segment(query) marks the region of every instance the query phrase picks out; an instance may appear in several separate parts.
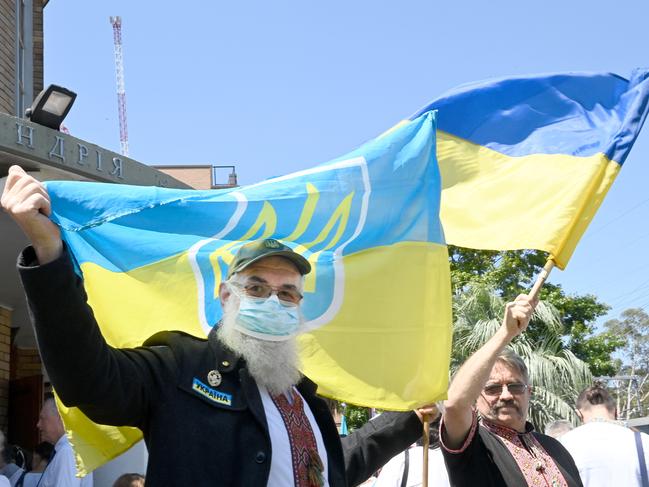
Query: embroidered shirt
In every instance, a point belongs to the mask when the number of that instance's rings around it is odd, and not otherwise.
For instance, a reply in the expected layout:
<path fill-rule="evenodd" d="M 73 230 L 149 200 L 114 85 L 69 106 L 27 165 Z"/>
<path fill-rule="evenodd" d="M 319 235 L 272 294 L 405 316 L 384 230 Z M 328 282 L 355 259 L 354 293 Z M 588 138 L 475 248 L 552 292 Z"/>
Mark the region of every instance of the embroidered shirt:
<path fill-rule="evenodd" d="M 547 487 L 582 487 L 577 468 L 569 454 L 558 441 L 553 438 L 534 432 L 531 424 L 526 422 L 526 431 L 523 433 L 484 421 L 479 423 L 475 411 L 472 424 L 463 444 L 457 449 L 449 448 L 445 443 L 446 435 L 444 417 L 440 424 L 440 441 L 451 484 L 460 487 L 480 485 L 498 487 L 520 487 L 524 485 Z"/>
<path fill-rule="evenodd" d="M 265 388 L 259 387 L 261 397 L 268 425 L 271 442 L 271 467 L 267 487 L 285 487 L 294 484 L 294 474 L 292 466 L 292 455 L 288 433 L 281 415 Z M 304 411 L 311 424 L 322 463 L 323 463 L 325 486 L 329 486 L 327 477 L 328 467 L 328 458 L 320 430 L 307 403 L 303 400 Z M 299 394 L 296 388 L 292 389 L 294 394 Z"/>
<path fill-rule="evenodd" d="M 566 487 L 567 483 L 554 461 L 532 434 L 533 428 L 530 423 L 526 423 L 526 431 L 522 433 L 510 428 L 483 420 L 482 425 L 501 439 L 513 457 L 524 476 L 528 486 L 533 487 Z"/>

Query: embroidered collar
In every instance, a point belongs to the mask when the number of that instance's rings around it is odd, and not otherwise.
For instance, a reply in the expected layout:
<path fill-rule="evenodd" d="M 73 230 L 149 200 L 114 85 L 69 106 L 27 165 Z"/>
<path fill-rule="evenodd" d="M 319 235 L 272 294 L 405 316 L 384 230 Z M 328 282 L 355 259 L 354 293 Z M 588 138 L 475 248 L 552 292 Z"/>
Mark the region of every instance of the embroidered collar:
<path fill-rule="evenodd" d="M 483 417 L 480 417 L 481 424 L 491 432 L 501 437 L 511 440 L 517 437 L 528 435 L 534 431 L 533 425 L 529 422 L 525 422 L 525 431 L 521 432 L 503 425 L 490 421 Z"/>
<path fill-rule="evenodd" d="M 567 487 L 567 483 L 556 463 L 549 453 L 545 450 L 532 433 L 534 429 L 531 423 L 525 422 L 525 432 L 520 432 L 506 426 L 489 421 L 482 418 L 482 425 L 490 432 L 498 437 L 512 456 L 525 480 L 525 485 L 537 487 Z"/>

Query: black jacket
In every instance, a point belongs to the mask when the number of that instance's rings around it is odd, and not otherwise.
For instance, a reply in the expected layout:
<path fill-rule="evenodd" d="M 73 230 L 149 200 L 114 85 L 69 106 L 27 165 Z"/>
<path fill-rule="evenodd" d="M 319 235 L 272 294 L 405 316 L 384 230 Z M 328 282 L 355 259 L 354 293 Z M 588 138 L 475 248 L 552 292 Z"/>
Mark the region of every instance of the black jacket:
<path fill-rule="evenodd" d="M 460 453 L 451 453 L 442 447 L 442 451 L 451 483 L 455 487 L 471 487 L 475 486 L 496 487 L 519 487 L 528 485 L 525 478 L 516 461 L 504 443 L 498 436 L 479 424 L 476 432 L 464 451 Z M 564 477 L 568 487 L 582 487 L 579 472 L 570 454 L 559 441 L 549 436 L 534 431 L 530 432 L 554 461 Z M 533 429 L 529 422 L 528 429 Z"/>
<path fill-rule="evenodd" d="M 264 411 L 257 386 L 247 370 L 245 362 L 220 343 L 195 338 L 181 332 L 161 332 L 150 338 L 143 347 L 132 349 L 116 349 L 107 345 L 87 303 L 82 281 L 75 273 L 67 253 L 55 261 L 38 267 L 32 248 L 28 248 L 20 256 L 18 266 L 27 296 L 42 357 L 52 383 L 64 404 L 78 407 L 92 420 L 101 424 L 138 427 L 142 430 L 149 453 L 146 485 L 183 486 L 266 486 L 270 468 L 271 445 Z M 327 451 L 329 484 L 333 487 L 352 485 L 362 482 L 394 455 L 404 449 L 421 435 L 421 425 L 415 413 L 385 413 L 341 442 L 331 415 L 324 401 L 316 396 L 316 385 L 306 378 L 297 385 L 318 423 Z M 206 385 L 208 372 L 216 367 L 221 372 L 222 382 L 216 395 L 202 388 L 196 380 Z"/>

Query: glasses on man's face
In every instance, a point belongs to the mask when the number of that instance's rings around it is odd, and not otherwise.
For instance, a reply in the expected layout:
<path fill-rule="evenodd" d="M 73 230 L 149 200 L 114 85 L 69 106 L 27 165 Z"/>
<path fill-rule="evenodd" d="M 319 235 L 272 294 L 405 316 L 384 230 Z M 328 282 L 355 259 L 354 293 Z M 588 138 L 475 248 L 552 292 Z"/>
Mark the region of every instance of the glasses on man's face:
<path fill-rule="evenodd" d="M 502 394 L 503 388 L 506 387 L 509 392 L 513 395 L 519 395 L 524 393 L 528 389 L 528 385 L 523 383 L 509 383 L 507 384 L 491 384 L 484 387 L 483 390 L 484 394 L 491 396 L 498 396 Z"/>
<path fill-rule="evenodd" d="M 276 294 L 279 300 L 295 305 L 299 304 L 304 297 L 296 289 L 279 287 L 274 287 L 264 283 L 252 282 L 245 284 L 234 282 L 230 282 L 236 287 L 244 292 L 247 296 L 262 299 L 268 299 L 272 294 Z"/>

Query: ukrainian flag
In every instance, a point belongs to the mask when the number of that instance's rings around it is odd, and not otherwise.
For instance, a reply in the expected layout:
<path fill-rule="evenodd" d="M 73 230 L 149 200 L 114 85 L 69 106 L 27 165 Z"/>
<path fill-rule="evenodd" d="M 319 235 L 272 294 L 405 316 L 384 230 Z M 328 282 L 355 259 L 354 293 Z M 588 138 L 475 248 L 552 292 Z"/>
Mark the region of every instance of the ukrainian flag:
<path fill-rule="evenodd" d="M 445 397 L 451 344 L 451 309 L 448 255 L 439 218 L 441 183 L 435 156 L 435 114 L 431 110 L 345 156 L 314 168 L 240 188 L 218 191 L 193 191 L 79 182 L 48 182 L 54 216 L 83 276 L 90 303 L 107 342 L 114 347 L 136 347 L 159 330 L 182 330 L 203 338 L 222 316 L 217 291 L 238 248 L 247 241 L 272 237 L 286 242 L 310 261 L 313 271 L 306 277 L 304 308 L 307 332 L 299 338 L 305 374 L 319 384 L 319 394 L 357 404 L 388 409 L 406 410 Z M 140 436 L 137 430 L 94 425 L 79 410 L 62 408 L 65 422 L 78 455 L 81 471 L 89 471 L 128 448 Z"/>
<path fill-rule="evenodd" d="M 497 250 L 536 249 L 547 251 L 560 269 L 564 268 L 624 162 L 640 130 L 649 110 L 649 70 L 635 70 L 629 80 L 613 74 L 560 74 L 506 78 L 464 85 L 445 94 L 414 115 L 413 119 L 430 110 L 438 110 L 437 155 L 443 182 L 441 216 L 447 242 L 460 247 Z"/>

